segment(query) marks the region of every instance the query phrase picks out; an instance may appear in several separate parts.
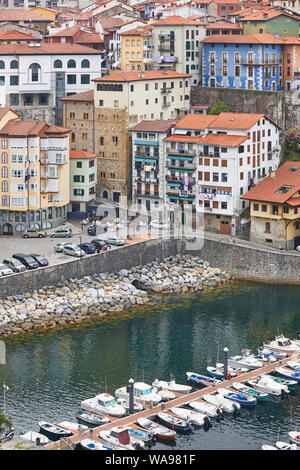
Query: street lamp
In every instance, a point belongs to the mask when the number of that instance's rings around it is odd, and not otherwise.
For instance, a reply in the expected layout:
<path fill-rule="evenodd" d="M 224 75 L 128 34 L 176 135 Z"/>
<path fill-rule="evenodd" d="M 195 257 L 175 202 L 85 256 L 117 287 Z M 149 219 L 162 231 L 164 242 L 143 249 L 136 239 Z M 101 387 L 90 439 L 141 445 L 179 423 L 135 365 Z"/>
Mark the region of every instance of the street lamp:
<path fill-rule="evenodd" d="M 9 389 L 9 388 L 4 382 L 3 386 L 4 394 L 4 404 L 3 408 L 4 412 L 4 416 L 6 416 L 6 393 Z"/>

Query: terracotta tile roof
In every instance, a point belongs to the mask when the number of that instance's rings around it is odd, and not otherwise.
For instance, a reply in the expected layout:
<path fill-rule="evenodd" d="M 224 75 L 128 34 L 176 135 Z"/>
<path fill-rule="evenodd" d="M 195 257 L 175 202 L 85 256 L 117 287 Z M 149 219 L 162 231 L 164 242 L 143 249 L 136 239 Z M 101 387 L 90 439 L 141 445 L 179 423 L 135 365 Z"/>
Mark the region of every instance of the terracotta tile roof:
<path fill-rule="evenodd" d="M 99 51 L 89 47 L 76 44 L 69 44 L 59 43 L 55 44 L 47 43 L 42 43 L 38 46 L 32 47 L 27 44 L 0 44 L 0 55 L 25 55 L 54 54 L 84 54 L 82 55 L 91 54 L 98 54 L 99 56 Z"/>
<path fill-rule="evenodd" d="M 254 12 L 249 12 L 249 14 L 245 15 L 241 14 L 240 21 L 267 21 L 269 20 L 283 15 L 293 19 L 299 20 L 300 19 L 296 16 L 284 11 L 272 10 L 267 9 L 265 11 L 264 9 Z"/>
<path fill-rule="evenodd" d="M 221 112 L 215 119 L 209 127 L 212 129 L 221 128 L 235 129 L 239 129 L 248 130 L 257 123 L 260 119 L 265 118 L 270 121 L 279 128 L 282 128 L 264 114 L 244 113 L 233 113 Z"/>
<path fill-rule="evenodd" d="M 261 34 L 253 34 L 243 35 L 245 34 L 237 35 L 238 34 L 222 35 L 218 34 L 209 36 L 202 41 L 204 43 L 233 43 L 244 44 L 242 43 L 251 44 L 249 43 L 256 44 L 282 44 L 282 39 L 278 38 L 275 38 L 275 36 L 269 33 L 263 33 Z"/>
<path fill-rule="evenodd" d="M 72 129 L 61 127 L 63 126 L 50 125 L 52 126 L 48 126 L 45 131 L 44 131 L 46 135 L 51 134 L 51 135 L 53 134 L 57 135 L 58 134 L 65 134 L 70 132 L 71 130 Z"/>
<path fill-rule="evenodd" d="M 46 22 L 51 23 L 52 19 L 47 18 L 32 11 L 25 9 L 20 9 L 16 8 L 18 9 L 1 9 L 0 12 L 0 22 L 7 21 L 19 21 L 23 22 L 24 21 L 29 22 L 27 21 L 38 22 Z"/>
<path fill-rule="evenodd" d="M 171 17 L 167 17 L 160 20 L 155 21 L 150 24 L 155 25 L 161 25 L 159 26 L 168 25 L 197 25 L 201 23 L 189 18 L 185 18 L 178 16 L 169 16 Z"/>
<path fill-rule="evenodd" d="M 133 29 L 125 31 L 120 33 L 121 36 L 126 36 L 126 35 L 130 36 L 135 35 L 141 35 L 141 36 L 148 32 L 148 31 L 152 29 L 152 26 L 148 25 L 144 25 L 146 26 L 139 26 Z"/>
<path fill-rule="evenodd" d="M 91 90 L 90 90 L 72 95 L 62 98 L 61 97 L 61 101 L 69 101 L 74 102 L 72 101 L 83 102 L 87 102 L 85 101 L 93 102 L 94 100 L 94 89 L 93 89 Z"/>
<path fill-rule="evenodd" d="M 143 80 L 149 80 L 173 78 L 188 78 L 192 75 L 175 72 L 169 70 L 167 71 L 154 71 L 134 72 L 123 72 L 115 73 L 110 76 L 106 76 L 93 79 L 93 81 L 98 82 L 102 81 L 117 82 L 127 82 Z"/>
<path fill-rule="evenodd" d="M 113 28 L 115 28 L 124 24 L 124 22 L 121 18 L 113 17 L 101 17 L 103 18 L 99 18 L 98 20 L 104 29 Z"/>
<path fill-rule="evenodd" d="M 15 113 L 16 114 L 16 118 L 20 115 L 14 110 L 10 108 L 6 107 L 0 107 L 0 119 L 2 119 L 5 115 L 6 113 L 10 111 Z"/>
<path fill-rule="evenodd" d="M 166 132 L 171 128 L 172 124 L 174 124 L 177 122 L 174 120 L 144 120 L 142 121 L 136 125 L 130 128 L 131 131 L 140 131 L 159 132 Z"/>
<path fill-rule="evenodd" d="M 4 31 L 0 32 L 0 40 L 32 40 L 39 41 L 39 39 L 31 35 L 18 30 L 11 30 L 9 31 Z"/>
<path fill-rule="evenodd" d="M 44 130 L 47 125 L 46 123 L 34 121 L 9 121 L 0 131 L 0 135 L 5 135 L 13 137 L 14 136 L 19 136 L 40 135 Z"/>
<path fill-rule="evenodd" d="M 76 33 L 80 30 L 81 26 L 77 24 L 67 28 L 62 29 L 52 34 L 45 36 L 50 38 L 53 37 L 73 37 L 75 33 Z"/>
<path fill-rule="evenodd" d="M 290 205 L 296 205 L 300 199 L 297 197 L 293 202 L 292 196 L 296 195 L 300 189 L 300 163 L 289 161 L 280 166 L 275 172 L 267 177 L 262 181 L 241 197 L 242 199 L 262 201 L 278 203 L 282 204 L 287 203 Z M 286 187 L 286 190 L 282 192 L 281 188 Z"/>
<path fill-rule="evenodd" d="M 242 25 L 238 23 L 233 23 L 215 22 L 213 23 L 209 23 L 205 25 L 206 29 L 243 29 L 243 27 Z"/>
<path fill-rule="evenodd" d="M 91 153 L 86 151 L 78 150 L 70 150 L 69 155 L 70 159 L 88 159 L 93 158 L 97 156 L 97 154 Z"/>
<path fill-rule="evenodd" d="M 204 145 L 212 145 L 228 147 L 236 147 L 240 146 L 240 145 L 249 138 L 247 136 L 229 135 L 215 134 L 209 133 L 204 136 L 193 136 L 179 135 L 173 134 L 172 136 L 165 139 L 167 141 L 188 142 L 192 142 Z"/>
<path fill-rule="evenodd" d="M 96 43 L 100 44 L 100 43 L 104 44 L 104 42 L 101 38 L 99 33 L 89 32 L 85 31 L 81 31 L 74 41 L 77 43 L 84 44 L 96 44 Z"/>
<path fill-rule="evenodd" d="M 199 130 L 203 130 L 207 128 L 215 119 L 218 116 L 214 115 L 192 114 L 188 114 L 184 117 L 177 123 L 176 128 L 182 129 Z"/>

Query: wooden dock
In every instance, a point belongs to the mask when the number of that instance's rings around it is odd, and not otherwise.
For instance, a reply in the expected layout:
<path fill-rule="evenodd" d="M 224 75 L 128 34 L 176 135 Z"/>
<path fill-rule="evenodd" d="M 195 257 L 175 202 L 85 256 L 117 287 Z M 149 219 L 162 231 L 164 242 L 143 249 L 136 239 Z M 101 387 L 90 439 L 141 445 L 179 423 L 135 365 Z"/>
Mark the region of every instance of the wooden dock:
<path fill-rule="evenodd" d="M 215 385 L 203 388 L 191 393 L 184 395 L 176 394 L 178 398 L 163 403 L 163 407 L 165 411 L 173 407 L 185 405 L 192 401 L 196 401 L 202 398 L 203 395 L 209 394 L 214 392 L 219 388 L 228 388 L 235 382 L 243 382 L 250 379 L 254 379 L 263 374 L 270 373 L 280 366 L 284 366 L 290 360 L 300 360 L 300 354 L 293 354 L 286 358 L 258 369 L 251 370 L 236 377 L 229 380 L 224 381 L 220 384 Z M 149 418 L 154 416 L 158 413 L 162 411 L 162 402 L 160 404 L 137 413 L 121 418 L 112 418 L 110 423 L 90 429 L 80 434 L 77 434 L 69 438 L 64 438 L 62 443 L 60 440 L 43 447 L 47 449 L 59 449 L 66 448 L 66 444 L 73 448 L 82 440 L 87 438 L 100 440 L 97 436 L 101 430 L 108 430 L 118 425 L 131 425 L 135 423 L 138 418 Z"/>

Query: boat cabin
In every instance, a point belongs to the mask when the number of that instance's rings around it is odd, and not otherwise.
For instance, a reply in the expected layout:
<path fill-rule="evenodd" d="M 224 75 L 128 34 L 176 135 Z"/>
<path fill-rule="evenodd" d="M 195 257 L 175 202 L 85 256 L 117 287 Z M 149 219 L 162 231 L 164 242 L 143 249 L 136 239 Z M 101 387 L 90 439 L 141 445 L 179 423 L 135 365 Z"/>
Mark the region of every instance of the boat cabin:
<path fill-rule="evenodd" d="M 97 396 L 97 401 L 99 405 L 106 407 L 112 407 L 116 405 L 115 399 L 109 394 L 102 394 Z"/>
<path fill-rule="evenodd" d="M 134 396 L 139 397 L 153 393 L 151 388 L 149 385 L 141 383 L 135 383 L 134 386 Z"/>

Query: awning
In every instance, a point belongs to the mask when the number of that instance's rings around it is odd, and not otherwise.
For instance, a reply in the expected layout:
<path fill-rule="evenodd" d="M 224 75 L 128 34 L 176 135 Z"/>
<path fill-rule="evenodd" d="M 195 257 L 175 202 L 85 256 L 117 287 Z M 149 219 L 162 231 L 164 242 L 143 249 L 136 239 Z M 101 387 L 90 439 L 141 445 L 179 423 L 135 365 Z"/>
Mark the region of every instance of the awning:
<path fill-rule="evenodd" d="M 144 157 L 135 157 L 135 161 L 146 162 L 152 162 L 150 163 L 154 162 L 153 163 L 157 162 L 157 159 Z"/>
<path fill-rule="evenodd" d="M 175 135 L 186 135 L 189 131 L 186 129 L 175 129 L 174 134 Z"/>

